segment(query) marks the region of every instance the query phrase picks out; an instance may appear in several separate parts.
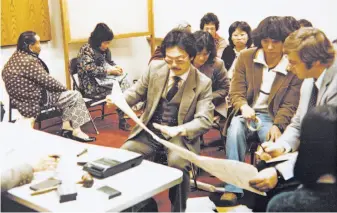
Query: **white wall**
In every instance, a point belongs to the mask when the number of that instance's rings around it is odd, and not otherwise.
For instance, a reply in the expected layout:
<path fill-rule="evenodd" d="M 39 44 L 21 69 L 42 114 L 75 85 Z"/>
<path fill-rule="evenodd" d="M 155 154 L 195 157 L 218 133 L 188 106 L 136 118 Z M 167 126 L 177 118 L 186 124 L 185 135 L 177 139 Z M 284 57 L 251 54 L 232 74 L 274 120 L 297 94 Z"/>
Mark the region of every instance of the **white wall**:
<path fill-rule="evenodd" d="M 219 34 L 227 39 L 228 35 L 228 28 L 231 23 L 237 20 L 243 20 L 248 22 L 253 29 L 265 17 L 271 15 L 291 15 L 298 19 L 305 18 L 309 20 L 317 27 L 323 30 L 331 40 L 337 38 L 337 16 L 336 11 L 337 5 L 337 1 L 333 0 L 262 0 L 207 0 L 154 0 L 155 27 L 156 37 L 162 37 L 181 20 L 187 20 L 192 26 L 192 30 L 199 30 L 199 23 L 202 16 L 208 12 L 214 12 L 220 19 L 220 27 Z M 147 41 L 143 36 L 138 38 L 114 40 L 111 46 L 113 60 L 124 68 L 129 74 L 130 79 L 137 79 L 146 68 L 148 60 L 150 56 L 150 48 Z M 52 75 L 65 85 L 64 59 L 60 10 L 59 1 L 55 0 L 49 0 L 52 36 L 52 41 L 42 44 L 42 51 L 40 57 L 45 61 L 49 68 Z M 2 70 L 3 67 L 15 50 L 15 47 L 6 47 L 1 49 L 0 69 Z M 0 84 L 0 98 L 8 107 L 8 97 L 1 79 Z M 82 44 L 70 45 L 70 57 L 75 57 L 81 45 Z M 91 11 L 91 13 L 99 13 L 102 11 Z M 6 113 L 5 121 L 7 120 L 8 113 Z M 132 5 L 132 7 L 137 7 L 137 5 Z M 86 23 L 84 18 L 83 24 Z"/>
<path fill-rule="evenodd" d="M 220 21 L 220 25 L 219 34 L 228 39 L 228 29 L 231 23 L 235 21 L 246 21 L 254 29 L 262 19 L 268 16 L 274 15 L 285 16 L 293 16 L 297 19 L 305 18 L 311 21 L 315 27 L 322 29 L 330 39 L 337 39 L 337 13 L 336 15 L 337 4 L 337 0 L 206 0 L 155 0 L 155 26 L 156 36 L 162 37 L 176 25 L 180 20 L 184 20 L 188 22 L 192 25 L 192 31 L 199 30 L 200 19 L 208 12 L 212 12 L 216 14 Z"/>
<path fill-rule="evenodd" d="M 137 37 L 139 38 L 113 40 L 111 45 L 112 59 L 126 71 L 130 80 L 138 79 L 143 71 L 147 68 L 148 61 L 150 57 L 150 47 L 145 37 Z M 52 39 L 48 42 L 44 42 L 42 45 L 42 50 L 40 56 L 46 63 L 50 71 L 50 74 L 64 84 L 66 84 L 64 66 L 64 58 L 63 47 L 62 30 L 59 1 L 57 0 L 49 0 L 49 8 L 51 23 Z M 14 52 L 16 48 L 14 45 L 10 47 L 1 47 L 1 53 L 0 68 L 2 72 L 3 67 L 10 57 Z M 6 114 L 4 120 L 4 121 L 8 121 L 8 96 L 1 77 L 0 84 L 0 99 L 5 105 Z M 82 44 L 71 44 L 69 48 L 70 50 L 70 57 L 76 56 Z M 15 112 L 14 117 L 18 116 Z M 83 24 L 85 24 L 85 20 L 83 20 Z M 100 14 L 100 11 L 96 12 Z"/>

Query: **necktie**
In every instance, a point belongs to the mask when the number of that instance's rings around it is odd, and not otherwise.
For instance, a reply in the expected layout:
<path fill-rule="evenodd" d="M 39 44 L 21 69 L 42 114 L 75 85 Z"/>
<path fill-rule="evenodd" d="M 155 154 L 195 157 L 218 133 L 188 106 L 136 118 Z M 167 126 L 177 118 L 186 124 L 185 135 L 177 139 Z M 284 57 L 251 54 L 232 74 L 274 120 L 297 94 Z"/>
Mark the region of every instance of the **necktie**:
<path fill-rule="evenodd" d="M 308 112 L 314 107 L 316 106 L 317 99 L 318 93 L 318 89 L 315 84 L 315 82 L 314 82 L 311 95 L 308 106 Z"/>
<path fill-rule="evenodd" d="M 179 82 L 181 79 L 181 78 L 177 76 L 173 76 L 174 82 L 173 86 L 171 88 L 168 92 L 166 98 L 168 101 L 172 101 L 171 100 L 178 91 L 179 87 L 178 86 Z"/>

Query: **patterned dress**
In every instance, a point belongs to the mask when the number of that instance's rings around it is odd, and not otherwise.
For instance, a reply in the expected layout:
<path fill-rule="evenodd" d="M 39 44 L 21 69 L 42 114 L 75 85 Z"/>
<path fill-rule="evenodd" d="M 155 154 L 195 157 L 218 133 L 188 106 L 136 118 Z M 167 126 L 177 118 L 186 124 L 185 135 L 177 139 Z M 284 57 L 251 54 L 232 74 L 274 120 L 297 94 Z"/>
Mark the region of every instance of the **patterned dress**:
<path fill-rule="evenodd" d="M 103 79 L 107 77 L 107 66 L 112 66 L 116 65 L 111 59 L 111 53 L 109 49 L 105 52 L 92 48 L 88 43 L 81 47 L 78 56 L 79 70 L 78 74 L 80 83 L 80 88 L 84 93 L 86 97 L 104 97 L 111 93 L 112 85 L 108 86 L 101 86 L 97 83 L 96 78 Z M 123 91 L 130 87 L 129 83 L 125 78 L 121 83 L 121 87 L 122 91 Z"/>
<path fill-rule="evenodd" d="M 9 60 L 4 67 L 2 74 L 3 79 L 12 104 L 19 111 L 22 116 L 29 118 L 35 118 L 40 114 L 42 109 L 49 106 L 49 107 L 56 106 L 62 113 L 62 121 L 71 121 L 73 128 L 78 128 L 90 120 L 90 116 L 81 94 L 77 91 L 69 91 L 59 82 L 51 76 L 49 74 L 48 68 L 44 62 L 35 54 L 22 51 L 16 51 Z"/>

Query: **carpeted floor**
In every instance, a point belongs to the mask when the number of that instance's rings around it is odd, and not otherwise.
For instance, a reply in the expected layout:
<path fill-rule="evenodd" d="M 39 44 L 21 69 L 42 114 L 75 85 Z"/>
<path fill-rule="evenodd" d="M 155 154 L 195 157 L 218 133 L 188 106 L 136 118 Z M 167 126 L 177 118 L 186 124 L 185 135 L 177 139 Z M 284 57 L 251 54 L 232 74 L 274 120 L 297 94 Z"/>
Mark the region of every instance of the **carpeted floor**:
<path fill-rule="evenodd" d="M 116 114 L 110 115 L 103 120 L 99 117 L 95 119 L 95 117 L 99 116 L 100 112 L 96 111 L 91 113 L 100 134 L 96 135 L 95 130 L 90 122 L 84 125 L 82 130 L 87 133 L 91 136 L 95 136 L 97 140 L 93 144 L 105 146 L 118 148 L 124 143 L 128 136 L 129 132 L 123 131 L 118 128 L 118 119 Z M 212 128 L 209 132 L 204 135 L 204 139 L 206 147 L 202 149 L 201 155 L 225 159 L 225 154 L 224 150 L 219 150 L 217 146 L 224 145 L 217 139 L 221 139 L 218 131 Z M 168 190 L 159 194 L 155 198 L 160 212 L 166 212 L 170 211 L 171 206 L 168 197 Z M 222 182 L 216 178 L 209 175 L 208 173 L 201 171 L 198 176 L 197 180 L 217 186 L 223 186 Z M 191 188 L 190 198 L 195 197 L 207 196 L 211 193 L 208 192 Z M 245 191 L 245 197 L 239 202 L 250 207 L 252 204 L 251 193 Z M 56 123 L 60 122 L 60 118 L 55 118 L 42 122 L 42 129 L 46 126 Z M 53 134 L 57 134 L 61 127 L 61 125 L 57 125 L 43 130 L 43 131 L 49 132 Z M 106 109 L 107 113 L 114 112 L 114 108 Z M 134 122 L 131 120 L 127 121 L 134 126 Z M 218 140 L 217 142 L 211 142 Z"/>

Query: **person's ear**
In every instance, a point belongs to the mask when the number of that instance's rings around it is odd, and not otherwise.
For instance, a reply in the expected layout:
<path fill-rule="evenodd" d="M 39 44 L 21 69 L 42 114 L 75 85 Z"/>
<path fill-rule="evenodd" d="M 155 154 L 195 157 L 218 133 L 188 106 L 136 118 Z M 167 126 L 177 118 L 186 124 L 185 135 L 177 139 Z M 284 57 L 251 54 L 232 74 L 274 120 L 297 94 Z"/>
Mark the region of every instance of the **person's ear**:
<path fill-rule="evenodd" d="M 29 46 L 28 44 L 28 49 L 32 52 L 33 52 L 32 48 L 33 50 L 32 46 L 34 46 L 30 44 Z"/>

